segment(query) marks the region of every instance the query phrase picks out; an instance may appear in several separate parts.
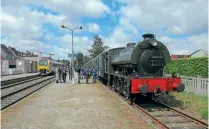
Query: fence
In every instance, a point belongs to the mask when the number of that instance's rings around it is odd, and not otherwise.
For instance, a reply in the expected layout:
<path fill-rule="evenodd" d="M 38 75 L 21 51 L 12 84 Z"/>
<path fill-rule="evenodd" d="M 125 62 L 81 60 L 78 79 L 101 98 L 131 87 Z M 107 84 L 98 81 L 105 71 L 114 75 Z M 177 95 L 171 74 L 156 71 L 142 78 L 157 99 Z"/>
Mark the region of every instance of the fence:
<path fill-rule="evenodd" d="M 183 82 L 185 86 L 185 91 L 188 92 L 192 92 L 198 95 L 208 96 L 208 78 L 203 78 L 200 76 L 195 77 L 181 76 Z M 171 75 L 166 75 L 169 76 Z"/>

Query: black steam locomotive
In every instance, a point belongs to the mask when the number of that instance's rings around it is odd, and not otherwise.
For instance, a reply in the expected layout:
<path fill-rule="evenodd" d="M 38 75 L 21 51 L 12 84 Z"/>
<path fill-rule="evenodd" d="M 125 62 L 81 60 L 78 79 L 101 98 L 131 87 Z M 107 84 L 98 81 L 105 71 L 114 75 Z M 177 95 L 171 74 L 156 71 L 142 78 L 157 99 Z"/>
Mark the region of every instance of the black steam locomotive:
<path fill-rule="evenodd" d="M 163 71 L 164 67 L 170 60 L 170 55 L 168 50 L 166 46 L 161 42 L 155 39 L 153 34 L 145 34 L 141 37 L 143 37 L 143 41 L 137 43 L 129 43 L 130 46 L 111 49 L 105 51 L 96 57 L 85 64 L 85 67 L 93 68 L 97 68 L 98 72 L 98 75 L 104 83 L 106 83 L 113 88 L 123 95 L 128 98 L 135 96 L 139 94 L 147 96 L 153 96 L 155 97 L 163 93 L 167 93 L 173 91 L 181 92 L 184 91 L 185 87 L 182 83 L 181 78 L 177 77 L 163 77 Z"/>

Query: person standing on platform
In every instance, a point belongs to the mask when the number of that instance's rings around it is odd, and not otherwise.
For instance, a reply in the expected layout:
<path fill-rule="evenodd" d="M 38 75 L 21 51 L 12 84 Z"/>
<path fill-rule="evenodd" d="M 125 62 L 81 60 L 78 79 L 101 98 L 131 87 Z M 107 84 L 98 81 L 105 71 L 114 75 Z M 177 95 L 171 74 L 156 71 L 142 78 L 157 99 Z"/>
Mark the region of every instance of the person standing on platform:
<path fill-rule="evenodd" d="M 97 72 L 96 68 L 93 68 L 92 71 L 93 79 L 93 83 L 96 83 Z"/>
<path fill-rule="evenodd" d="M 92 72 L 92 70 L 89 66 L 88 71 L 88 81 L 90 79 Z"/>
<path fill-rule="evenodd" d="M 78 84 L 80 84 L 81 71 L 80 66 L 77 71 L 78 75 Z"/>
<path fill-rule="evenodd" d="M 69 71 L 69 81 L 72 81 L 72 68 L 70 66 Z"/>
<path fill-rule="evenodd" d="M 84 79 L 83 74 L 84 70 L 83 72 L 83 68 L 81 68 L 80 73 L 80 78 L 83 79 Z"/>
<path fill-rule="evenodd" d="M 60 69 L 60 83 L 62 83 L 63 77 L 63 66 L 61 66 Z"/>
<path fill-rule="evenodd" d="M 64 84 L 66 81 L 66 73 L 67 75 L 66 70 L 63 66 L 62 70 L 63 70 L 62 76 Z"/>
<path fill-rule="evenodd" d="M 59 67 L 57 67 L 56 70 L 56 83 L 59 83 Z"/>
<path fill-rule="evenodd" d="M 85 80 L 86 78 L 86 67 L 83 68 L 83 74 Z"/>
<path fill-rule="evenodd" d="M 58 82 L 62 83 L 61 82 L 61 75 L 62 77 L 61 72 L 61 67 L 58 67 Z"/>
<path fill-rule="evenodd" d="M 86 84 L 90 83 L 88 82 L 89 76 L 89 69 L 87 68 L 84 69 L 84 73 L 86 80 Z"/>

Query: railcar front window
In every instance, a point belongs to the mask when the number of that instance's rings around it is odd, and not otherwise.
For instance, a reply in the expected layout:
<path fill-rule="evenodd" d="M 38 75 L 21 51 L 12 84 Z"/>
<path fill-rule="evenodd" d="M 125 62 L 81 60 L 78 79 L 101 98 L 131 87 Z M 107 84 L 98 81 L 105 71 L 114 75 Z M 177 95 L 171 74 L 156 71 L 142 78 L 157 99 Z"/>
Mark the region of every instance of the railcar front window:
<path fill-rule="evenodd" d="M 46 61 L 40 61 L 39 64 L 42 65 L 48 65 L 48 62 Z"/>

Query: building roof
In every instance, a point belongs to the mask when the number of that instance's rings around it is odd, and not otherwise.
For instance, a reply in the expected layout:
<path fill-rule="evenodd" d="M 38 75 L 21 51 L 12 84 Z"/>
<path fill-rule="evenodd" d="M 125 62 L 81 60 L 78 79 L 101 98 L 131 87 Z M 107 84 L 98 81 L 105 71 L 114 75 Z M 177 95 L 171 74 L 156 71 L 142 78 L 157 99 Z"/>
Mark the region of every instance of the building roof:
<path fill-rule="evenodd" d="M 197 50 L 194 52 L 189 55 L 191 56 L 200 51 L 203 51 L 205 53 L 202 49 L 198 49 L 200 50 Z"/>
<path fill-rule="evenodd" d="M 13 54 L 12 53 L 6 46 L 7 45 L 1 44 L 1 51 L 2 49 L 5 53 L 9 54 Z"/>
<path fill-rule="evenodd" d="M 12 51 L 13 51 L 16 56 L 21 56 L 21 53 L 23 53 L 19 51 L 14 48 L 9 46 L 8 48 Z"/>

